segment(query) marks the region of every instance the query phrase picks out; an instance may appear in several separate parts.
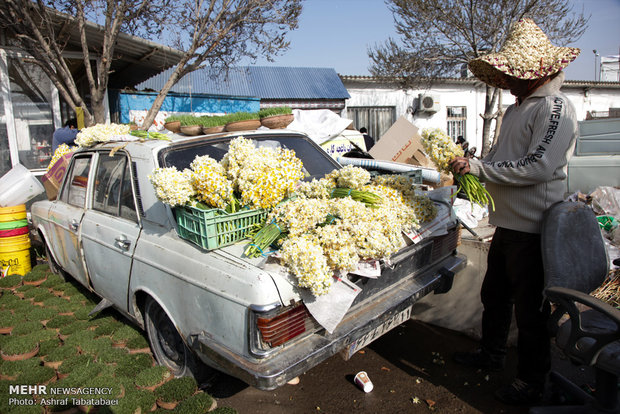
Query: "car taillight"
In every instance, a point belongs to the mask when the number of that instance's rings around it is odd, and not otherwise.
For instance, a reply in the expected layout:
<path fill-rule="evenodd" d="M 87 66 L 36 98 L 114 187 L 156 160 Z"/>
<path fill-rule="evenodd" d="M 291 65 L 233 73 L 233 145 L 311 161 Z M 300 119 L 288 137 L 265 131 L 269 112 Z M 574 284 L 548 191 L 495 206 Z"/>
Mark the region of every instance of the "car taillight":
<path fill-rule="evenodd" d="M 261 335 L 261 340 L 271 347 L 275 347 L 282 344 L 306 331 L 306 323 L 310 316 L 306 308 L 303 304 L 299 304 L 291 308 L 285 308 L 280 312 L 274 315 L 263 315 L 257 316 L 256 321 L 257 327 Z"/>

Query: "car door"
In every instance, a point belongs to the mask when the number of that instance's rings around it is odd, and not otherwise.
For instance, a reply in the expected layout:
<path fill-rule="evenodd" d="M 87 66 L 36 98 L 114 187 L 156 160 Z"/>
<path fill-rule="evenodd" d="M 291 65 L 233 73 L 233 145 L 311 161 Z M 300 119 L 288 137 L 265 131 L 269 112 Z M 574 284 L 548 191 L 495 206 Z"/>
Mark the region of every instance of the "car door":
<path fill-rule="evenodd" d="M 74 156 L 58 198 L 50 209 L 50 220 L 54 225 L 54 230 L 50 235 L 50 247 L 53 251 L 57 263 L 74 278 L 84 285 L 88 286 L 88 278 L 83 260 L 81 246 L 79 240 L 82 219 L 87 205 L 88 195 L 88 186 L 93 154 L 80 154 Z"/>
<path fill-rule="evenodd" d="M 99 152 L 94 170 L 93 199 L 91 208 L 86 210 L 82 223 L 81 239 L 86 266 L 90 277 L 91 285 L 98 294 L 107 299 L 123 310 L 127 310 L 127 293 L 134 249 L 140 234 L 140 224 L 135 203 L 130 159 L 126 153 L 119 151 L 112 155 L 108 152 Z"/>

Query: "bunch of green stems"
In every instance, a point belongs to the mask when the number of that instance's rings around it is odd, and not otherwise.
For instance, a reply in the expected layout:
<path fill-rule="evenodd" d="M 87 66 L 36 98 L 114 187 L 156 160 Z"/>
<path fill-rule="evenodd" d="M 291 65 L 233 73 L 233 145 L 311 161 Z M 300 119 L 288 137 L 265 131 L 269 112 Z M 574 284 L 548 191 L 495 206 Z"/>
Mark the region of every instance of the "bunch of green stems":
<path fill-rule="evenodd" d="M 347 188 L 335 188 L 331 191 L 330 196 L 332 198 L 341 198 L 350 197 L 354 200 L 364 203 L 368 207 L 378 207 L 382 202 L 382 198 L 374 193 L 367 191 L 358 190 Z"/>
<path fill-rule="evenodd" d="M 462 190 L 470 201 L 483 207 L 489 205 L 494 212 L 495 208 L 493 198 L 475 175 L 468 173 L 464 175 L 455 174 L 455 177 L 458 184 L 458 188 L 457 193 Z"/>

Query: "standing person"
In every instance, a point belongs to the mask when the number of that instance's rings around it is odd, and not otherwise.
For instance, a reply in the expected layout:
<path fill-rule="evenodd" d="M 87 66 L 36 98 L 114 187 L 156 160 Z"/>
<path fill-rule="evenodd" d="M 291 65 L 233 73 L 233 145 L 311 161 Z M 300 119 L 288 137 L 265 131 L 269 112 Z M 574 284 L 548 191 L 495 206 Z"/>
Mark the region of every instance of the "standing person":
<path fill-rule="evenodd" d="M 64 127 L 58 129 L 54 132 L 52 140 L 52 154 L 54 154 L 59 145 L 63 144 L 72 145 L 79 131 L 77 127 L 77 121 L 74 117 L 65 122 Z"/>
<path fill-rule="evenodd" d="M 489 221 L 496 229 L 488 254 L 488 265 L 481 291 L 481 300 L 483 305 L 481 346 L 476 352 L 458 352 L 453 356 L 456 362 L 476 368 L 500 370 L 504 367 L 508 334 L 514 307 L 518 331 L 517 355 L 518 361 L 517 375 L 512 383 L 497 390 L 495 396 L 504 403 L 514 405 L 535 403 L 541 399 L 547 374 L 550 368 L 550 338 L 546 329 L 551 306 L 543 297 L 544 275 L 541 253 L 540 234 L 543 212 L 554 203 L 562 200 L 564 195 L 567 164 L 573 150 L 578 131 L 575 109 L 560 89 L 564 79 L 563 69 L 578 56 L 580 49 L 553 46 L 540 28 L 531 19 L 522 19 L 513 25 L 505 43 L 499 52 L 476 58 L 469 62 L 469 68 L 475 76 L 491 86 L 510 90 L 517 102 L 510 106 L 504 115 L 500 132 L 490 153 L 482 160 L 458 157 L 451 162 L 452 171 L 459 174 L 470 172 L 484 181 L 495 202 L 495 211 L 490 212 Z"/>
<path fill-rule="evenodd" d="M 367 153 L 372 147 L 375 143 L 373 138 L 368 134 L 367 129 L 366 127 L 362 127 L 359 131 L 363 135 Z"/>

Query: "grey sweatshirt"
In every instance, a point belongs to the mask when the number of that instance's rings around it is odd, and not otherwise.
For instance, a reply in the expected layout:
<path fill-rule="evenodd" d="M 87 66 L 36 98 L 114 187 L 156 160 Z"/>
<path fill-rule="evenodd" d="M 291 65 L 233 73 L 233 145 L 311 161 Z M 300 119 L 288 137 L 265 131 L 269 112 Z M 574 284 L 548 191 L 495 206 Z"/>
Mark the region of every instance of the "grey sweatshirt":
<path fill-rule="evenodd" d="M 563 199 L 566 188 L 565 183 L 568 159 L 572 156 L 578 131 L 575 109 L 569 100 L 560 90 L 564 77 L 563 72 L 538 89 L 520 104 L 511 105 L 504 115 L 500 132 L 489 154 L 482 160 L 470 160 L 471 173 L 477 176 L 484 182 L 495 203 L 495 211 L 489 211 L 489 222 L 496 226 L 531 233 L 540 233 L 543 212 L 551 205 Z"/>

